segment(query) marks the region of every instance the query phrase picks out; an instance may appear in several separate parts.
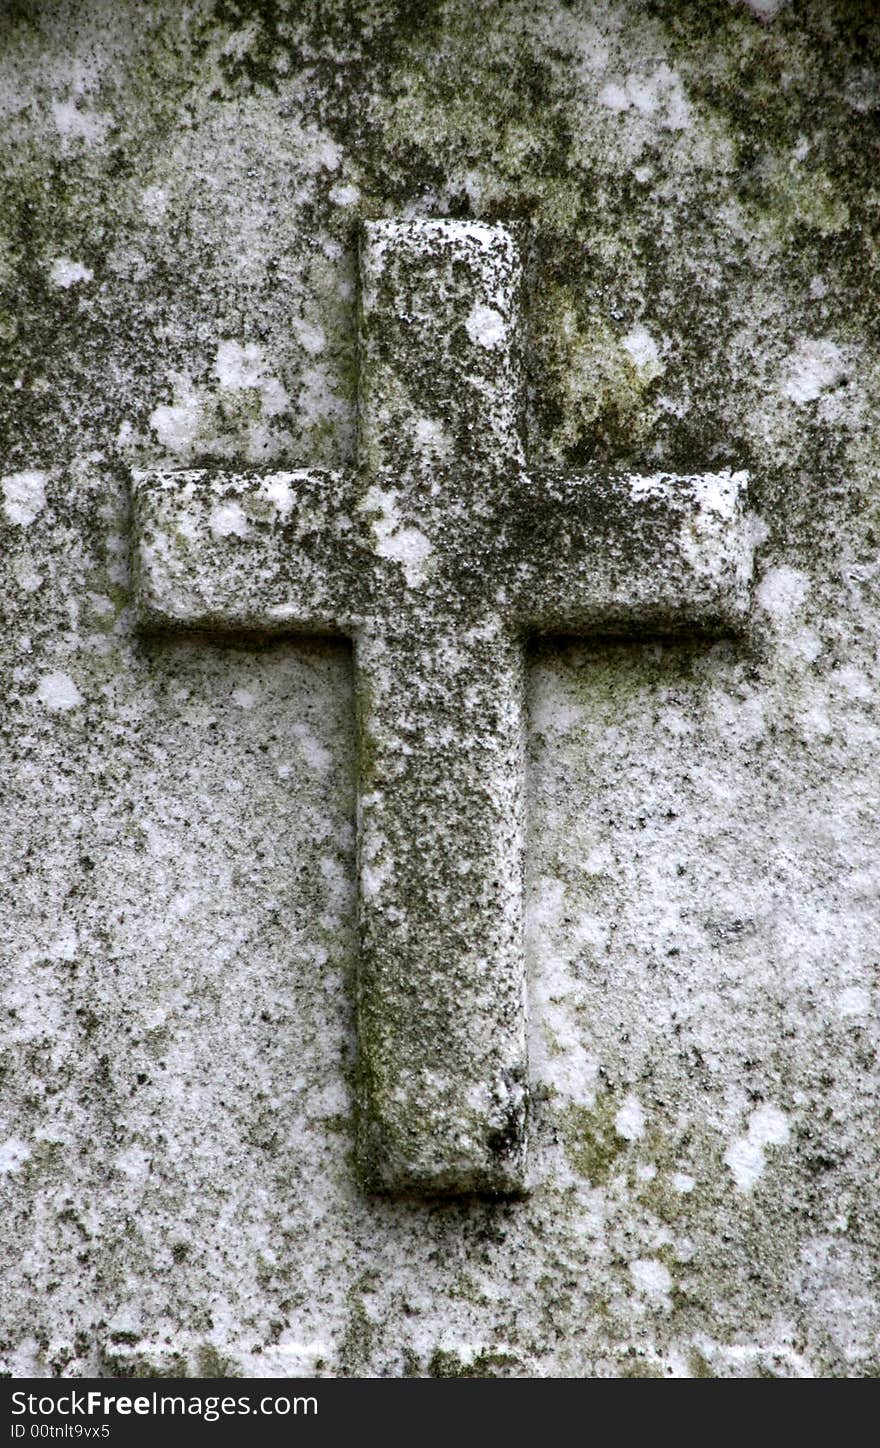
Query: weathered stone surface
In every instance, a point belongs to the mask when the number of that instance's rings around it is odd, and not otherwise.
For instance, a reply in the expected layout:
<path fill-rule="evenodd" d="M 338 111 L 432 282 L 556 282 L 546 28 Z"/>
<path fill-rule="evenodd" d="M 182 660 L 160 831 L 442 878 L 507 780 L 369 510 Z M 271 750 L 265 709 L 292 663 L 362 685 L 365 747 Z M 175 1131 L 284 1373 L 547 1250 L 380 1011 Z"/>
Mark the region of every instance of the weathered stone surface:
<path fill-rule="evenodd" d="M 0 45 L 3 152 L 0 251 L 3 768 L 2 1363 L 16 1372 L 155 1371 L 867 1375 L 878 1365 L 877 952 L 878 316 L 876 16 L 852 0 L 781 4 L 520 4 L 119 4 L 42 2 L 4 7 Z M 526 913 L 532 1108 L 528 1196 L 519 1202 L 417 1205 L 364 1196 L 353 1170 L 356 740 L 350 655 L 332 640 L 142 640 L 130 607 L 128 473 L 134 469 L 353 470 L 356 457 L 356 231 L 364 219 L 457 217 L 523 229 L 525 460 L 568 476 L 749 471 L 752 506 L 763 522 L 749 639 L 534 644 L 526 673 Z"/>

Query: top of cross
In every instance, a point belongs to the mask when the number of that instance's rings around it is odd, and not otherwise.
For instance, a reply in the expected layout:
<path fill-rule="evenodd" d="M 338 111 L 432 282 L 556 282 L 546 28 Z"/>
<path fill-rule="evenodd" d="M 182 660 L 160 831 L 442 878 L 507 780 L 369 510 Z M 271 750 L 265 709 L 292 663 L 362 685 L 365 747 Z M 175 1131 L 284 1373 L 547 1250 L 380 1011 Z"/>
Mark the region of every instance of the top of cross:
<path fill-rule="evenodd" d="M 604 468 L 526 471 L 517 424 L 519 262 L 511 236 L 501 226 L 447 221 L 377 222 L 365 226 L 360 314 L 359 467 L 353 472 L 151 472 L 138 492 L 142 539 L 141 605 L 147 620 L 158 624 L 238 628 L 267 634 L 301 627 L 352 634 L 370 618 L 381 618 L 405 589 L 412 608 L 504 612 L 515 629 L 574 631 L 737 627 L 747 611 L 751 542 L 743 511 L 745 473 L 637 476 Z"/>

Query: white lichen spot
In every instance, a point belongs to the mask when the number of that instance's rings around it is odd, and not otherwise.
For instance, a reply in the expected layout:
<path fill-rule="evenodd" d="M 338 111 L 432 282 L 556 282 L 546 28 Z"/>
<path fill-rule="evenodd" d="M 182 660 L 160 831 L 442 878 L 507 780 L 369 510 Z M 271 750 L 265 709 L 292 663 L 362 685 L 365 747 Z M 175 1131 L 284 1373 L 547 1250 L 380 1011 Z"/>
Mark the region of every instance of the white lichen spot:
<path fill-rule="evenodd" d="M 837 692 L 850 699 L 868 703 L 875 698 L 876 689 L 873 679 L 863 671 L 851 665 L 846 665 L 836 671 L 834 678 Z"/>
<path fill-rule="evenodd" d="M 230 56 L 240 62 L 253 46 L 257 35 L 257 27 L 253 24 L 248 24 L 233 32 L 229 35 L 223 47 L 223 55 Z"/>
<path fill-rule="evenodd" d="M 629 1262 L 629 1271 L 636 1289 L 654 1300 L 664 1300 L 672 1289 L 672 1277 L 667 1267 L 661 1262 L 655 1259 L 637 1259 Z"/>
<path fill-rule="evenodd" d="M 414 588 L 424 581 L 434 549 L 428 538 L 417 528 L 404 525 L 397 508 L 398 493 L 371 486 L 361 504 L 362 511 L 375 515 L 372 521 L 376 553 L 380 556 L 398 562 L 403 569 L 408 587 Z"/>
<path fill-rule="evenodd" d="M 174 400 L 172 404 L 163 404 L 156 407 L 149 416 L 149 424 L 156 434 L 160 445 L 168 452 L 177 456 L 187 456 L 192 448 L 202 420 L 203 404 L 197 389 L 186 374 L 171 374 Z"/>
<path fill-rule="evenodd" d="M 733 1174 L 737 1189 L 741 1192 L 750 1192 L 764 1171 L 765 1163 L 765 1151 L 768 1146 L 780 1146 L 786 1144 L 790 1135 L 788 1119 L 778 1107 L 767 1104 L 756 1109 L 750 1116 L 746 1135 L 733 1142 L 725 1154 L 724 1161 Z"/>
<path fill-rule="evenodd" d="M 289 395 L 279 379 L 273 377 L 269 377 L 264 379 L 260 386 L 261 409 L 264 415 L 268 417 L 277 416 L 287 411 L 291 405 Z"/>
<path fill-rule="evenodd" d="M 148 223 L 157 224 L 164 219 L 168 204 L 168 196 L 165 189 L 157 185 L 146 187 L 141 196 L 141 208 Z"/>
<path fill-rule="evenodd" d="M 615 1117 L 615 1129 L 618 1135 L 629 1141 L 637 1140 L 643 1136 L 645 1125 L 645 1116 L 643 1108 L 637 1099 L 633 1097 L 627 1097 Z"/>
<path fill-rule="evenodd" d="M 786 565 L 782 565 L 766 572 L 755 592 L 756 603 L 759 609 L 766 614 L 781 628 L 785 627 L 791 619 L 802 607 L 809 591 L 809 580 L 805 574 Z"/>
<path fill-rule="evenodd" d="M 297 740 L 303 756 L 308 766 L 315 772 L 319 774 L 325 774 L 329 769 L 332 763 L 332 756 L 311 730 L 305 724 L 295 724 L 292 731 Z"/>
<path fill-rule="evenodd" d="M 346 207 L 355 205 L 360 199 L 361 194 L 359 189 L 356 185 L 350 184 L 337 183 L 328 191 L 329 199 L 333 204 Z"/>
<path fill-rule="evenodd" d="M 263 349 L 259 345 L 250 343 L 243 345 L 233 340 L 219 342 L 217 349 L 213 370 L 215 375 L 222 386 L 231 390 L 241 390 L 245 388 L 258 386 L 263 379 L 264 363 Z"/>
<path fill-rule="evenodd" d="M 639 374 L 640 381 L 648 382 L 661 375 L 666 370 L 660 356 L 658 345 L 644 326 L 637 325 L 622 340 L 622 345 Z"/>
<path fill-rule="evenodd" d="M 322 1365 L 333 1360 L 333 1348 L 327 1341 L 319 1340 L 304 1342 L 282 1339 L 276 1347 L 259 1347 L 259 1355 L 240 1354 L 244 1372 L 251 1375 L 262 1371 L 281 1378 L 317 1376 Z M 268 1249 L 264 1248 L 262 1255 L 269 1263 L 273 1260 Z"/>
<path fill-rule="evenodd" d="M 0 1175 L 12 1174 L 20 1170 L 31 1155 L 31 1151 L 25 1142 L 13 1135 L 0 1145 Z"/>
<path fill-rule="evenodd" d="M 769 539 L 770 531 L 768 526 L 762 517 L 751 510 L 747 515 L 746 523 L 748 532 L 749 540 L 753 550 L 762 546 Z M 745 473 L 741 475 L 747 480 L 749 475 Z"/>
<path fill-rule="evenodd" d="M 234 536 L 244 539 L 248 534 L 248 525 L 246 516 L 240 504 L 234 501 L 229 501 L 217 505 L 213 508 L 209 517 L 209 527 L 214 538 L 218 540 Z"/>
<path fill-rule="evenodd" d="M 80 946 L 79 937 L 75 927 L 71 922 L 67 921 L 61 927 L 50 942 L 47 948 L 48 958 L 68 962 L 75 960 L 79 952 Z"/>
<path fill-rule="evenodd" d="M 812 707 L 805 709 L 799 716 L 801 737 L 809 743 L 816 739 L 830 738 L 834 731 L 832 723 L 827 710 L 822 703 L 818 703 Z"/>
<path fill-rule="evenodd" d="M 619 115 L 631 111 L 645 118 L 652 119 L 663 128 L 676 131 L 685 129 L 690 123 L 690 107 L 682 89 L 680 78 L 668 65 L 662 64 L 650 74 L 629 73 L 621 80 L 608 81 L 598 92 L 598 102 Z"/>
<path fill-rule="evenodd" d="M 420 417 L 415 426 L 413 440 L 415 445 L 424 460 L 430 460 L 448 456 L 451 450 L 450 440 L 442 424 L 428 417 Z"/>
<path fill-rule="evenodd" d="M 540 699 L 536 700 L 533 707 L 533 723 L 536 733 L 562 739 L 570 730 L 583 724 L 587 711 L 582 704 L 559 700 L 550 696 L 542 695 Z"/>
<path fill-rule="evenodd" d="M 248 711 L 254 708 L 256 701 L 255 695 L 249 690 L 242 688 L 235 688 L 232 693 L 232 702 L 241 708 Z"/>
<path fill-rule="evenodd" d="M 788 651 L 792 656 L 801 658 L 808 663 L 814 663 L 823 651 L 822 639 L 814 630 L 807 628 L 802 628 L 790 632 L 786 640 L 786 646 Z"/>
<path fill-rule="evenodd" d="M 600 103 L 615 112 L 622 113 L 630 108 L 631 102 L 627 93 L 626 86 L 617 82 L 609 82 L 598 92 L 598 99 Z"/>
<path fill-rule="evenodd" d="M 4 513 L 8 522 L 15 525 L 26 527 L 32 523 L 43 509 L 46 503 L 45 488 L 48 476 L 43 472 L 36 470 L 28 470 L 4 476 L 0 481 L 2 489 Z"/>
<path fill-rule="evenodd" d="M 790 0 L 741 0 L 760 20 L 772 20 Z"/>
<path fill-rule="evenodd" d="M 275 416 L 289 408 L 290 399 L 280 380 L 267 374 L 265 357 L 262 347 L 253 343 L 242 344 L 232 339 L 218 343 L 213 369 L 215 376 L 223 388 L 235 392 L 253 389 L 259 391 L 261 411 L 268 416 Z M 315 342 L 319 350 L 324 346 L 322 334 L 320 340 Z"/>
<path fill-rule="evenodd" d="M 689 1194 L 693 1191 L 696 1184 L 694 1177 L 686 1173 L 680 1172 L 675 1172 L 671 1179 L 671 1184 L 674 1190 L 679 1193 L 685 1195 Z"/>
<path fill-rule="evenodd" d="M 138 1145 L 132 1145 L 124 1151 L 117 1154 L 113 1161 L 113 1165 L 118 1172 L 132 1180 L 144 1180 L 148 1174 L 150 1166 L 150 1157 L 148 1152 Z"/>
<path fill-rule="evenodd" d="M 322 327 L 317 323 L 304 318 L 298 318 L 293 321 L 293 329 L 300 344 L 310 357 L 319 356 L 326 348 L 326 336 Z"/>
<path fill-rule="evenodd" d="M 12 564 L 13 575 L 20 588 L 27 594 L 36 592 L 42 585 L 44 580 L 32 558 L 25 555 L 16 559 Z"/>
<path fill-rule="evenodd" d="M 866 988 L 858 986 L 849 986 L 839 992 L 836 999 L 837 1012 L 845 1018 L 852 1017 L 866 1016 L 870 1011 L 871 1003 L 870 991 Z"/>
<path fill-rule="evenodd" d="M 49 271 L 49 277 L 53 285 L 62 289 L 68 289 L 80 283 L 89 282 L 93 279 L 93 271 L 83 263 L 72 260 L 66 257 L 58 257 L 53 261 Z"/>
<path fill-rule="evenodd" d="M 97 112 L 83 107 L 74 100 L 69 101 L 52 101 L 51 106 L 51 113 L 57 132 L 61 138 L 64 149 L 69 149 L 72 144 L 80 142 L 88 149 L 102 144 L 115 121 L 111 113 Z"/>
<path fill-rule="evenodd" d="M 595 1107 L 600 1064 L 599 1060 L 589 1054 L 578 1037 L 577 1022 L 569 1021 L 563 1008 L 553 1000 L 552 995 L 539 987 L 538 995 L 545 998 L 540 1002 L 545 1008 L 546 1028 L 535 1043 L 531 1064 L 534 1078 L 555 1093 L 561 1100 L 590 1109 Z"/>
<path fill-rule="evenodd" d="M 782 391 L 787 398 L 799 406 L 818 399 L 824 391 L 835 385 L 842 375 L 844 363 L 840 348 L 834 343 L 826 339 L 804 339 L 794 351 L 788 355 L 783 365 Z"/>
<path fill-rule="evenodd" d="M 315 140 L 311 157 L 312 169 L 317 170 L 337 171 L 342 159 L 342 151 L 338 144 L 329 137 L 322 135 Z"/>
<path fill-rule="evenodd" d="M 592 848 L 586 856 L 583 863 L 583 869 L 585 877 L 600 877 L 611 874 L 614 870 L 615 862 L 613 852 L 607 843 L 603 843 Z"/>
<path fill-rule="evenodd" d="M 291 475 L 278 474 L 265 480 L 262 489 L 265 496 L 275 507 L 281 516 L 282 520 L 286 520 L 293 508 L 294 494 L 291 485 Z"/>
<path fill-rule="evenodd" d="M 63 671 L 55 671 L 43 676 L 38 685 L 35 696 L 38 701 L 51 711 L 55 712 L 72 710 L 84 702 L 83 697 L 71 676 Z"/>
<path fill-rule="evenodd" d="M 472 308 L 465 322 L 465 327 L 470 339 L 474 344 L 487 349 L 493 349 L 503 344 L 507 334 L 507 326 L 504 316 L 495 308 L 477 302 Z"/>

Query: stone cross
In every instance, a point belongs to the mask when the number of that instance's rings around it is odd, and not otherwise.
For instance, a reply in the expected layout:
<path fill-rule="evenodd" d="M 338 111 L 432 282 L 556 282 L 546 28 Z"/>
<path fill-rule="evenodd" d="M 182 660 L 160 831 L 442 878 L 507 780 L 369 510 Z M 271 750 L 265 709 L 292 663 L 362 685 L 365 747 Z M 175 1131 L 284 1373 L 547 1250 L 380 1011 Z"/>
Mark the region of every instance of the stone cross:
<path fill-rule="evenodd" d="M 414 220 L 368 222 L 361 240 L 359 446 L 357 467 L 348 471 L 149 471 L 134 479 L 135 585 L 140 622 L 146 629 L 205 630 L 225 636 L 340 635 L 354 641 L 359 772 L 358 1152 L 362 1179 L 370 1190 L 416 1195 L 518 1192 L 524 1187 L 527 1079 L 523 904 L 524 644 L 528 636 L 732 631 L 743 624 L 749 604 L 751 549 L 743 474 L 636 476 L 592 467 L 575 474 L 526 468 L 517 427 L 520 268 L 512 236 L 501 226 L 458 221 Z"/>

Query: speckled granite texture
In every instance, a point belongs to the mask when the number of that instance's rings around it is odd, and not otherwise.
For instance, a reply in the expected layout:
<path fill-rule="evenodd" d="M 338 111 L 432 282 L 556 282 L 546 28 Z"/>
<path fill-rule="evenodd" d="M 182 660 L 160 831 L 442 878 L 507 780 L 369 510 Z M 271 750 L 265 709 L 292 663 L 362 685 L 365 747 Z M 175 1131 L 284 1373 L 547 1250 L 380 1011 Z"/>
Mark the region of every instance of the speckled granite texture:
<path fill-rule="evenodd" d="M 17 1373 L 862 1376 L 880 1373 L 878 1198 L 878 598 L 880 29 L 875 5 L 854 0 L 747 0 L 272 3 L 12 0 L 0 20 L 0 566 L 3 570 L 0 1062 L 0 1368 Z M 368 1195 L 357 1168 L 358 869 L 389 821 L 365 784 L 397 767 L 416 659 L 422 711 L 408 744 L 461 827 L 447 836 L 464 859 L 480 830 L 425 741 L 433 687 L 450 665 L 424 618 L 459 636 L 483 617 L 460 588 L 444 615 L 438 579 L 456 553 L 455 510 L 485 542 L 472 585 L 485 598 L 522 498 L 511 471 L 556 480 L 513 550 L 549 588 L 566 571 L 547 519 L 576 517 L 580 495 L 563 480 L 643 479 L 627 496 L 668 498 L 670 474 L 720 478 L 716 493 L 688 483 L 699 517 L 747 472 L 755 563 L 745 627 L 702 634 L 557 638 L 586 615 L 531 613 L 521 732 L 474 797 L 500 799 L 524 837 L 525 878 L 498 919 L 524 902 L 530 1147 L 520 1199 L 428 1201 Z M 469 461 L 490 491 L 495 525 L 475 518 L 441 391 L 467 426 L 471 368 L 437 354 L 394 403 L 392 323 L 358 278 L 359 237 L 403 220 L 513 238 L 519 331 L 496 408 L 487 371 Z M 141 543 L 152 526 L 141 478 L 204 498 L 163 577 L 188 587 L 187 548 L 233 550 L 277 514 L 283 567 L 287 500 L 314 497 L 316 547 L 333 552 L 332 518 L 352 517 L 376 569 L 352 571 L 395 646 L 356 642 L 360 603 L 299 638 L 246 614 L 260 567 L 218 578 L 226 618 L 189 611 L 190 631 L 150 631 Z M 391 961 L 366 1033 L 396 1092 L 424 1042 L 414 1024 L 428 1008 Z M 486 633 L 463 667 L 502 692 L 466 688 L 447 741 L 459 763 L 502 729 L 507 677 Z M 458 341 L 500 360 L 505 307 L 475 293 Z M 441 837 L 428 840 L 414 919 L 443 897 Z M 670 609 L 687 589 L 668 550 L 643 575 Z M 372 923 L 363 939 L 390 960 L 401 942 Z M 463 922 L 429 918 L 429 941 L 448 940 Z M 471 1066 L 492 1058 L 490 1034 L 477 1032 Z M 602 555 L 614 588 L 641 586 Z M 438 492 L 415 506 L 410 481 Z"/>

